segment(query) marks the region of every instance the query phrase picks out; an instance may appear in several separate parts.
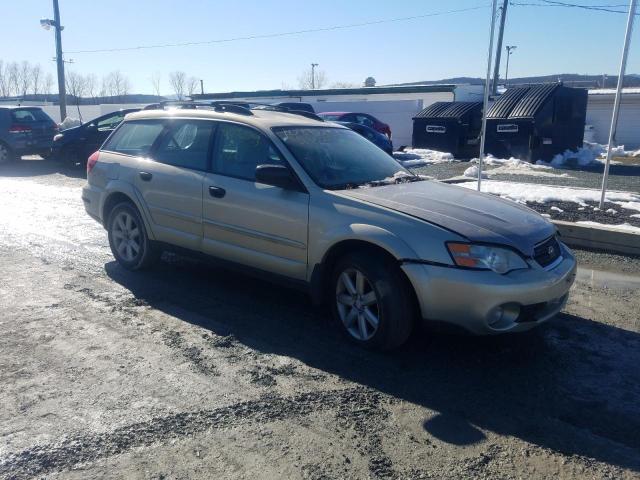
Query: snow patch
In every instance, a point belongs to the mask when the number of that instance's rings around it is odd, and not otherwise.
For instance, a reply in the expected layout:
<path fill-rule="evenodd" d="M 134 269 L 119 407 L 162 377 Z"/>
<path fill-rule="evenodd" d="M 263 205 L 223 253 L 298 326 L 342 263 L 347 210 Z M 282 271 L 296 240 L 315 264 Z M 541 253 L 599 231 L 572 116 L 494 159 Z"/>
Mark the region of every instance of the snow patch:
<path fill-rule="evenodd" d="M 474 178 L 478 178 L 479 171 L 479 167 L 477 165 L 473 165 L 465 170 L 463 174 L 464 177 Z M 482 178 L 488 178 L 487 172 L 483 170 L 482 174 Z"/>
<path fill-rule="evenodd" d="M 577 221 L 576 224 L 595 226 L 599 227 L 610 228 L 627 231 L 634 233 L 640 234 L 640 227 L 633 226 L 627 223 L 613 225 L 611 224 L 604 224 L 596 222 L 590 221 Z"/>
<path fill-rule="evenodd" d="M 563 213 L 564 211 L 564 210 L 558 207 L 554 206 L 550 207 L 550 210 L 553 211 L 560 213 Z"/>
<path fill-rule="evenodd" d="M 406 149 L 403 151 L 398 151 L 393 153 L 393 157 L 406 167 L 443 163 L 451 163 L 458 162 L 451 153 L 437 151 L 426 149 Z"/>

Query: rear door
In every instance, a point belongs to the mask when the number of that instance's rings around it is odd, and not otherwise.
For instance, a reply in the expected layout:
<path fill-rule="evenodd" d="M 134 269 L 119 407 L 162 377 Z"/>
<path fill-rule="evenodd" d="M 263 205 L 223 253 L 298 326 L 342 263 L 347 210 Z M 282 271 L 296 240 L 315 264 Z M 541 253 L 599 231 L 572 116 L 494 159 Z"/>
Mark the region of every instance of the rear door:
<path fill-rule="evenodd" d="M 300 191 L 288 190 L 255 182 L 255 170 L 258 165 L 269 164 L 278 164 L 287 166 L 286 162 L 268 138 L 258 131 L 247 126 L 230 123 L 220 123 L 217 130 L 213 158 L 213 173 L 207 174 L 203 186 L 203 251 L 212 255 L 259 269 L 301 280 L 306 279 L 307 259 L 308 217 L 309 195 Z"/>
<path fill-rule="evenodd" d="M 46 150 L 51 146 L 53 138 L 57 130 L 57 125 L 41 108 L 25 107 L 11 110 L 12 128 L 24 136 L 25 142 L 25 147 L 35 153 L 40 150 Z"/>

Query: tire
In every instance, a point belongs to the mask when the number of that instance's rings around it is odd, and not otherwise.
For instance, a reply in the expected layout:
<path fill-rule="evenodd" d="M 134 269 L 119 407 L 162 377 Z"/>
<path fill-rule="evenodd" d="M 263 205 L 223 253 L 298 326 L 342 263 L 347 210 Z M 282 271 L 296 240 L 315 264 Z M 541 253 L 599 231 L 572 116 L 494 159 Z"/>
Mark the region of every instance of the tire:
<path fill-rule="evenodd" d="M 131 271 L 146 269 L 158 261 L 161 252 L 149 239 L 142 219 L 136 207 L 127 201 L 115 206 L 110 213 L 108 223 L 108 232 L 109 244 L 113 255 L 120 265 Z"/>
<path fill-rule="evenodd" d="M 0 165 L 9 163 L 14 162 L 17 158 L 15 154 L 8 145 L 4 144 L 5 143 L 0 142 Z"/>
<path fill-rule="evenodd" d="M 369 349 L 386 350 L 397 348 L 406 342 L 413 329 L 415 309 L 410 285 L 395 262 L 376 253 L 372 254 L 366 250 L 345 255 L 336 263 L 331 279 L 329 297 L 331 303 L 334 317 L 341 329 L 352 342 Z M 351 282 L 349 286 L 347 279 Z"/>

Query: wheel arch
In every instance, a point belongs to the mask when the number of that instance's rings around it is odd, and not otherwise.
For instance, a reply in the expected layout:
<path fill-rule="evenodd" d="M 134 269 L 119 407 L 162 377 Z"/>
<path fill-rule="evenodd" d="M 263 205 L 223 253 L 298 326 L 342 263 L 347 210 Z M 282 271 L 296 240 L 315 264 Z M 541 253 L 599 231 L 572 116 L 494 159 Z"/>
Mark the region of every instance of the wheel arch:
<path fill-rule="evenodd" d="M 114 207 L 120 203 L 125 202 L 131 203 L 138 211 L 144 223 L 147 235 L 150 240 L 155 240 L 149 220 L 148 213 L 141 203 L 134 189 L 126 184 L 122 185 L 116 185 L 111 182 L 101 208 L 101 213 L 102 223 L 105 228 L 108 228 L 108 222 L 109 216 Z M 119 184 L 124 182 L 117 182 Z"/>

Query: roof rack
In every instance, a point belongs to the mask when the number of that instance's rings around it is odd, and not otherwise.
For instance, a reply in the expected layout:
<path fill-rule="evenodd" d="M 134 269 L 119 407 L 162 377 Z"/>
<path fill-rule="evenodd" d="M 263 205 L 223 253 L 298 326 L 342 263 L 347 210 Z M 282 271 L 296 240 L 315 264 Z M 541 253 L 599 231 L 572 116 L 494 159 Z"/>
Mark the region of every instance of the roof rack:
<path fill-rule="evenodd" d="M 252 101 L 251 105 L 256 105 L 251 107 L 252 109 L 259 110 L 276 111 L 278 112 L 289 113 L 302 116 L 319 121 L 324 122 L 324 119 L 318 115 L 314 113 L 302 110 L 296 110 L 288 107 L 284 107 L 276 105 L 267 104 L 261 103 L 253 103 Z"/>
<path fill-rule="evenodd" d="M 212 108 L 218 112 L 224 112 L 235 113 L 245 115 L 253 115 L 249 108 L 249 105 L 242 102 L 222 102 L 218 101 L 212 102 L 198 102 L 191 100 L 169 100 L 151 104 L 144 107 L 143 110 L 153 110 L 171 108 L 187 109 Z"/>

